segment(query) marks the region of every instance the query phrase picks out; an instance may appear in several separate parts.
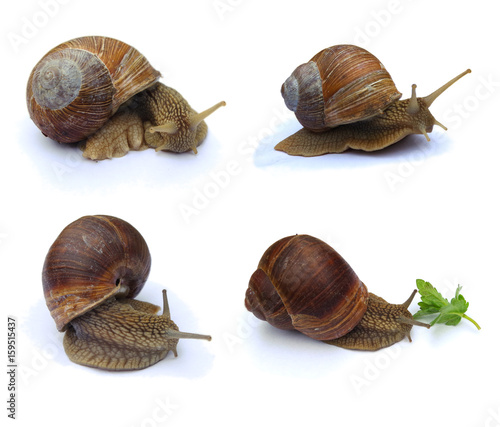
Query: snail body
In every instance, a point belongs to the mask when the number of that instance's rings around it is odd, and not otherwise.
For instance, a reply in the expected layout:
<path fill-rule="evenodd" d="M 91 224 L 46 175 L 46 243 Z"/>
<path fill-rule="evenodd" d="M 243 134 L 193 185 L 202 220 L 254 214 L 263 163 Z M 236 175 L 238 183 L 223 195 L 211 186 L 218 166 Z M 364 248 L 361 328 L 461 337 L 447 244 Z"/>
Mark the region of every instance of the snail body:
<path fill-rule="evenodd" d="M 163 144 L 156 143 L 152 148 L 159 150 L 182 152 L 193 150 L 202 142 L 206 135 L 206 125 L 203 120 L 225 102 L 220 103 L 205 112 L 197 114 L 177 92 L 159 82 L 161 75 L 139 51 L 125 43 L 109 37 L 90 36 L 77 38 L 61 44 L 47 53 L 33 69 L 27 84 L 27 103 L 30 116 L 43 134 L 60 143 L 71 143 L 85 141 L 81 146 L 84 157 L 95 160 L 122 156 L 130 150 L 141 150 L 149 147 L 147 133 L 154 132 L 166 132 L 169 136 Z M 144 99 L 157 104 L 155 109 L 141 104 Z M 138 96 L 146 89 L 150 89 L 148 97 Z M 176 96 L 166 96 L 171 91 L 175 92 Z M 186 136 L 185 128 L 189 129 L 190 137 Z"/>
<path fill-rule="evenodd" d="M 465 71 L 426 97 L 416 98 L 416 85 L 412 85 L 412 95 L 410 99 L 400 100 L 401 96 L 385 67 L 377 58 L 364 49 L 351 45 L 337 45 L 323 50 L 317 54 L 308 62 L 298 67 L 282 86 L 281 92 L 288 108 L 293 111 L 304 128 L 275 145 L 275 149 L 292 155 L 315 156 L 330 153 L 340 153 L 350 149 L 369 151 L 379 150 L 394 144 L 409 134 L 423 134 L 430 141 L 428 134 L 432 131 L 434 124 L 446 128 L 434 118 L 429 109 L 434 100 L 454 83 L 471 71 Z"/>
<path fill-rule="evenodd" d="M 265 251 L 256 270 L 251 276 L 245 298 L 245 307 L 258 318 L 266 321 L 277 328 L 287 330 L 296 330 L 314 339 L 344 348 L 362 350 L 377 350 L 391 345 L 407 337 L 411 342 L 410 333 L 413 325 L 429 326 L 414 320 L 408 309 L 416 291 L 402 304 L 389 304 L 383 299 L 371 293 L 345 260 L 332 248 L 323 241 L 308 235 L 295 235 L 278 240 Z"/>
<path fill-rule="evenodd" d="M 68 357 L 74 362 L 82 365 L 109 370 L 131 370 L 144 368 L 164 359 L 170 350 L 177 356 L 176 347 L 180 338 L 210 339 L 210 336 L 180 332 L 170 317 L 166 291 L 163 291 L 163 314 L 156 314 L 161 307 L 134 299 L 146 282 L 151 266 L 151 257 L 146 242 L 140 233 L 126 221 L 110 216 L 98 215 L 82 217 L 65 227 L 50 248 L 44 262 L 42 280 L 46 303 L 59 331 L 65 333 L 63 344 Z"/>

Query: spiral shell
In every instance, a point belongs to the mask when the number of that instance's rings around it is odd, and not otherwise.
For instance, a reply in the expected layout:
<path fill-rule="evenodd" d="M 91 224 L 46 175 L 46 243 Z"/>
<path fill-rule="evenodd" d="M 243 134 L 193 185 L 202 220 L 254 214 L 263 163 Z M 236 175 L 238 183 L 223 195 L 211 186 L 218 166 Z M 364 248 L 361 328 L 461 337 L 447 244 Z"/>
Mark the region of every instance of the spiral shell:
<path fill-rule="evenodd" d="M 367 309 L 368 303 L 368 291 L 347 262 L 331 247 L 319 239 L 306 235 L 296 235 L 280 239 L 268 248 L 260 260 L 257 270 L 252 275 L 246 292 L 245 305 L 255 316 L 281 329 L 295 329 L 317 340 L 333 340 L 346 334 L 358 324 Z"/>
<path fill-rule="evenodd" d="M 46 303 L 59 331 L 64 331 L 70 321 L 102 303 L 111 296 L 127 298 L 134 298 L 144 286 L 150 271 L 151 258 L 147 244 L 141 234 L 131 225 L 125 221 L 111 216 L 85 216 L 68 225 L 60 234 L 50 248 L 44 262 L 42 280 Z"/>
<path fill-rule="evenodd" d="M 364 49 L 353 45 L 337 45 L 325 49 L 316 54 L 310 61 L 297 67 L 290 77 L 283 83 L 281 91 L 287 107 L 295 113 L 298 120 L 308 130 L 319 132 L 341 125 L 359 121 L 378 115 L 402 95 L 397 89 L 391 77 L 381 62 L 373 55 Z"/>
<path fill-rule="evenodd" d="M 108 37 L 90 36 L 73 39 L 59 45 L 47 53 L 33 69 L 27 84 L 27 101 L 30 117 L 45 135 L 59 142 L 67 143 L 80 141 L 98 130 L 117 110 L 122 104 L 134 95 L 155 83 L 160 77 L 160 73 L 154 69 L 140 52 L 125 43 Z"/>

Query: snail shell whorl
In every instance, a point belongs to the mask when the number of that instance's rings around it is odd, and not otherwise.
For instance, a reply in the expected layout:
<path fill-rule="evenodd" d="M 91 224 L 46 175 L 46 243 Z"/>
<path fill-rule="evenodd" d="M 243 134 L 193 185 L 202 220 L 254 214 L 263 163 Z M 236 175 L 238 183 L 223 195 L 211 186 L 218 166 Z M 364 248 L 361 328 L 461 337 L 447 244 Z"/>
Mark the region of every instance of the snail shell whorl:
<path fill-rule="evenodd" d="M 385 67 L 376 57 L 364 49 L 351 45 L 338 45 L 323 50 L 314 56 L 309 62 L 298 67 L 285 82 L 282 87 L 282 94 L 288 108 L 294 111 L 300 123 L 307 129 L 314 131 L 323 131 L 333 127 L 366 119 L 374 116 L 380 113 L 401 96 Z"/>
<path fill-rule="evenodd" d="M 335 250 L 321 240 L 305 235 L 296 235 L 281 239 L 269 247 L 260 260 L 258 268 L 252 276 L 246 294 L 245 302 L 246 308 L 259 318 L 281 329 L 295 329 L 317 340 L 332 340 L 344 335 L 357 325 L 367 309 L 368 299 L 368 291 L 352 269 Z"/>
<path fill-rule="evenodd" d="M 143 237 L 132 225 L 118 218 L 100 215 L 83 217 L 70 224 L 62 231 L 48 251 L 43 267 L 42 278 L 45 299 L 50 312 L 56 323 L 58 330 L 64 331 L 70 321 L 100 304 L 111 296 L 133 298 L 140 292 L 148 277 L 151 264 L 151 257 L 146 243 Z"/>
<path fill-rule="evenodd" d="M 321 129 L 326 127 L 324 111 L 324 102 L 321 76 L 316 62 L 309 62 L 299 66 L 285 82 L 282 87 L 282 93 L 287 108 L 294 112 L 303 126 L 309 129 Z"/>
<path fill-rule="evenodd" d="M 81 65 L 85 65 L 85 60 L 78 62 L 67 57 L 62 53 L 52 55 L 37 67 L 33 81 L 32 86 L 35 98 L 40 106 L 54 110 L 64 108 L 74 100 L 80 91 L 82 83 L 82 76 Z M 80 55 L 83 57 L 89 55 Z"/>
<path fill-rule="evenodd" d="M 85 138 L 99 129 L 120 106 L 134 95 L 156 82 L 161 74 L 153 68 L 140 52 L 125 43 L 111 38 L 90 36 L 74 39 L 59 45 L 44 56 L 35 67 L 30 76 L 27 87 L 27 100 L 30 116 L 45 135 L 59 142 L 76 142 Z"/>

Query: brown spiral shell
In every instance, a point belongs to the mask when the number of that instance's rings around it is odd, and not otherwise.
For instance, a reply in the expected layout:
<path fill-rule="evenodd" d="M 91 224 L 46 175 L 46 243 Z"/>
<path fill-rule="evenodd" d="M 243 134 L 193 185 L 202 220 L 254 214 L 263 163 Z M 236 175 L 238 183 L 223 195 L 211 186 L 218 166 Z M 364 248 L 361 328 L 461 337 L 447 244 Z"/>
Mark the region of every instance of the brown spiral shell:
<path fill-rule="evenodd" d="M 369 118 L 379 114 L 402 95 L 397 89 L 391 77 L 381 62 L 373 55 L 364 49 L 353 45 L 337 45 L 325 49 L 316 54 L 310 61 L 297 67 L 290 77 L 283 83 L 281 91 L 287 107 L 295 113 L 298 120 L 308 130 L 319 132 L 344 124 L 355 122 Z"/>
<path fill-rule="evenodd" d="M 261 258 L 256 271 L 252 275 L 246 292 L 245 305 L 256 317 L 267 322 L 280 329 L 295 329 L 317 340 L 331 340 L 343 336 L 354 328 L 362 318 L 368 306 L 368 291 L 347 262 L 331 247 L 319 239 L 306 235 L 296 235 L 280 239 L 268 248 Z"/>
<path fill-rule="evenodd" d="M 64 331 L 70 321 L 102 303 L 111 296 L 133 298 L 140 292 L 149 275 L 151 260 L 149 249 L 142 235 L 128 222 L 112 216 L 98 215 L 94 216 L 84 216 L 65 227 L 50 248 L 44 262 L 42 280 L 46 303 L 59 331 Z"/>
<path fill-rule="evenodd" d="M 117 110 L 122 104 L 134 95 L 155 83 L 160 77 L 160 73 L 152 67 L 145 57 L 133 47 L 114 38 L 95 36 L 87 36 L 74 39 L 61 44 L 49 51 L 34 68 L 28 80 L 26 97 L 30 117 L 45 135 L 61 143 L 68 143 L 80 141 L 98 130 Z"/>

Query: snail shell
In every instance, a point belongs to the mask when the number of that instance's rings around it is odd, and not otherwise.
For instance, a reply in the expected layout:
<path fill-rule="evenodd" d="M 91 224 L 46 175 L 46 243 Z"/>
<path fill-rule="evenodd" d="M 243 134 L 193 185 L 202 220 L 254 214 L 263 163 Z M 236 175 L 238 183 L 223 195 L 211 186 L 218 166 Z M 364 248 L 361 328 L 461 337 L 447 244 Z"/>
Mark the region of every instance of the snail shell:
<path fill-rule="evenodd" d="M 368 290 L 346 261 L 331 247 L 319 239 L 306 235 L 296 235 L 280 239 L 266 250 L 250 280 L 249 286 L 246 292 L 245 305 L 258 319 L 265 320 L 277 328 L 289 330 L 295 329 L 317 340 L 328 340 L 335 339 L 346 334 L 358 324 L 368 307 Z"/>
<path fill-rule="evenodd" d="M 281 92 L 287 107 L 294 112 L 298 120 L 306 129 L 317 132 L 323 131 L 333 127 L 366 119 L 378 115 L 402 95 L 397 89 L 390 75 L 382 64 L 374 55 L 362 48 L 352 45 L 337 45 L 325 49 L 313 56 L 310 61 L 297 67 L 291 75 L 282 86 Z"/>
<path fill-rule="evenodd" d="M 127 44 L 109 37 L 89 36 L 74 39 L 59 45 L 47 53 L 34 68 L 28 80 L 26 96 L 30 117 L 45 135 L 61 143 L 77 142 L 94 133 L 117 111 L 120 106 L 134 95 L 155 83 L 161 76 L 140 52 Z"/>
<path fill-rule="evenodd" d="M 127 222 L 111 216 L 98 215 L 96 216 L 84 216 L 65 227 L 48 251 L 43 267 L 42 280 L 46 303 L 59 331 L 64 331 L 72 320 L 94 308 L 113 296 L 117 298 L 134 298 L 142 289 L 150 272 L 151 258 L 147 244 L 141 234 Z"/>

